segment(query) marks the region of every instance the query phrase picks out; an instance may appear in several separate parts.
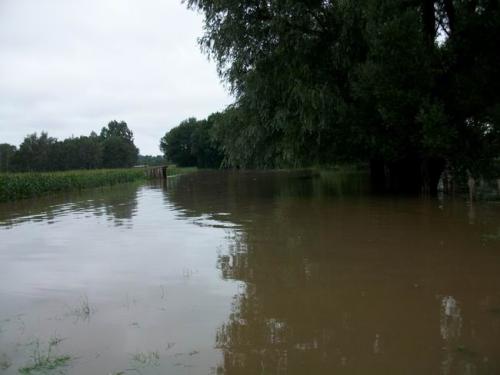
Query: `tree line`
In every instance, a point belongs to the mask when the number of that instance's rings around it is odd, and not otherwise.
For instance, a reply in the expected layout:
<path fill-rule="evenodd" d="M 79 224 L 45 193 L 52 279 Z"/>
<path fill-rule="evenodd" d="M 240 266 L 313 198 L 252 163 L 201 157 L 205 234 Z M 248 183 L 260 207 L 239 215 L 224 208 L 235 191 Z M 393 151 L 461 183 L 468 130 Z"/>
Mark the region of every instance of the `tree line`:
<path fill-rule="evenodd" d="M 160 141 L 160 148 L 164 153 L 166 159 L 181 167 L 190 166 L 196 166 L 200 168 L 219 168 L 224 166 L 222 163 L 224 155 L 222 147 L 219 138 L 217 122 L 222 118 L 223 114 L 216 113 L 203 120 L 199 120 L 192 118 L 182 121 L 179 125 L 170 130 Z"/>
<path fill-rule="evenodd" d="M 139 150 L 134 143 L 134 137 L 126 122 L 111 121 L 107 126 L 103 127 L 99 135 L 93 131 L 89 136 L 72 137 L 60 141 L 43 132 L 39 135 L 35 133 L 27 136 L 25 138 L 18 148 L 8 144 L 0 144 L 0 171 L 20 172 L 33 171 L 45 171 L 105 168 L 115 168 L 130 167 L 137 163 Z"/>
<path fill-rule="evenodd" d="M 187 0 L 188 6 L 204 13 L 205 22 L 201 46 L 217 62 L 219 74 L 229 85 L 237 101 L 222 113 L 203 121 L 188 120 L 164 136 L 162 146 L 167 156 L 184 164 L 205 164 L 247 168 L 293 167 L 362 161 L 369 165 L 375 184 L 391 189 L 436 191 L 439 176 L 445 171 L 453 177 L 499 175 L 494 165 L 500 154 L 500 14 L 498 0 L 350 0 L 344 1 L 304 0 Z M 199 148 L 199 144 L 210 144 L 209 163 Z"/>

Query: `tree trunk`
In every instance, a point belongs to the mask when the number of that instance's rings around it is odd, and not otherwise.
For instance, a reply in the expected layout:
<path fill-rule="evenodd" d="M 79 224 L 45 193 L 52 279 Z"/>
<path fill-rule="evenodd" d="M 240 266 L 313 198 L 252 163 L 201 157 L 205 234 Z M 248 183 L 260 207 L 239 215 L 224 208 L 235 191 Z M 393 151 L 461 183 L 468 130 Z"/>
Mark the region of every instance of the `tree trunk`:
<path fill-rule="evenodd" d="M 430 158 L 422 161 L 422 192 L 429 195 L 433 196 L 437 195 L 438 187 L 439 180 L 445 168 L 445 160 L 438 158 Z"/>
<path fill-rule="evenodd" d="M 435 4 L 434 0 L 422 0 L 422 18 L 424 30 L 424 34 L 429 44 L 433 46 L 436 36 L 436 27 L 435 8 Z"/>
<path fill-rule="evenodd" d="M 453 177 L 450 171 L 449 165 L 445 165 L 445 167 L 442 173 L 443 183 L 443 192 L 446 194 L 453 194 L 454 192 Z"/>
<path fill-rule="evenodd" d="M 445 163 L 443 159 L 428 159 L 424 161 L 417 158 L 408 158 L 386 164 L 382 159 L 375 159 L 370 162 L 370 167 L 372 187 L 377 192 L 407 193 L 414 194 L 421 192 L 432 195 L 436 195 L 439 179 L 444 169 Z"/>
<path fill-rule="evenodd" d="M 450 33 L 450 35 L 454 33 L 455 27 L 455 18 L 456 20 L 455 13 L 455 8 L 453 2 L 453 0 L 444 0 L 444 7 L 448 21 L 448 25 Z"/>
<path fill-rule="evenodd" d="M 471 202 L 475 200 L 476 196 L 476 181 L 475 179 L 470 172 L 471 171 L 467 171 L 468 179 L 467 183 L 469 192 L 469 199 Z"/>
<path fill-rule="evenodd" d="M 376 192 L 384 192 L 386 189 L 386 181 L 385 164 L 382 159 L 371 159 L 370 162 L 370 173 L 371 183 L 372 189 Z"/>

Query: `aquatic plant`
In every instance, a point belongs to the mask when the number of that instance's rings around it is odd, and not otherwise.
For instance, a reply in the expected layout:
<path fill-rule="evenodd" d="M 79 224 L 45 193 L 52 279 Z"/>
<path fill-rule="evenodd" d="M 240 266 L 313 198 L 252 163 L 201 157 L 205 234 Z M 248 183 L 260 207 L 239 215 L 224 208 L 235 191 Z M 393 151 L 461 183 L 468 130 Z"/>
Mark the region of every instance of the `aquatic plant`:
<path fill-rule="evenodd" d="M 87 295 L 83 295 L 80 299 L 80 300 L 77 306 L 70 308 L 69 311 L 68 315 L 71 315 L 75 317 L 84 321 L 88 321 L 93 313 L 95 313 L 96 309 L 94 306 L 89 303 L 89 300 Z"/>
<path fill-rule="evenodd" d="M 11 367 L 12 363 L 8 356 L 4 354 L 1 356 L 0 357 L 0 370 L 6 370 Z"/>
<path fill-rule="evenodd" d="M 55 347 L 56 346 L 60 344 L 66 338 L 62 338 L 54 334 L 49 340 L 49 346 Z"/>
<path fill-rule="evenodd" d="M 138 352 L 132 355 L 132 360 L 139 363 L 140 364 L 146 366 L 152 366 L 150 365 L 158 366 L 159 364 L 160 356 L 158 351 L 146 351 L 144 352 Z"/>
<path fill-rule="evenodd" d="M 30 374 L 34 373 L 45 372 L 66 366 L 72 358 L 71 356 L 66 354 L 62 355 L 54 353 L 53 350 L 61 340 L 59 340 L 55 345 L 52 339 L 50 339 L 46 350 L 42 347 L 39 340 L 37 340 L 33 343 L 34 347 L 32 357 L 32 363 L 29 364 L 19 369 L 20 374 Z"/>

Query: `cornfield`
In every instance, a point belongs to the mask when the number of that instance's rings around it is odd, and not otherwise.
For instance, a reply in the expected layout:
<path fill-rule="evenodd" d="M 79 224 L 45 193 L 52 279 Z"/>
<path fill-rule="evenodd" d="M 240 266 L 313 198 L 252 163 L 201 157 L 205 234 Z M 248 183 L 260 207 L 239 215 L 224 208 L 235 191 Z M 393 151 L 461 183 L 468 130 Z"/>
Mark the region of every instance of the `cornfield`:
<path fill-rule="evenodd" d="M 42 195 L 46 194 L 104 186 L 108 186 L 123 183 L 130 182 L 141 179 L 145 179 L 145 174 L 143 169 L 135 168 L 129 169 L 91 170 L 67 171 L 63 172 L 3 173 L 0 174 L 0 202 L 5 201 L 10 201 Z"/>

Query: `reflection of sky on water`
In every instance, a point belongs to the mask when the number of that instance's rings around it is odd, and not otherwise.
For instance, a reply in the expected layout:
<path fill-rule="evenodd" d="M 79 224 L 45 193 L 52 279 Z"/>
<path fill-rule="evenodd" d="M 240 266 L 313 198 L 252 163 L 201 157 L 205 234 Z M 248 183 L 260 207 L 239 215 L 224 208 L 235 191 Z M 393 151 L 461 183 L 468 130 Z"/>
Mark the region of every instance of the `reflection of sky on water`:
<path fill-rule="evenodd" d="M 191 366 L 206 370 L 217 366 L 220 357 L 213 347 L 213 330 L 224 319 L 238 284 L 221 280 L 216 266 L 218 250 L 224 242 L 228 228 L 222 222 L 219 229 L 216 220 L 182 218 L 172 205 L 164 204 L 164 190 L 160 187 L 129 185 L 93 192 L 94 199 L 86 199 L 86 194 L 62 198 L 44 198 L 48 204 L 44 206 L 34 201 L 9 206 L 10 212 L 2 211 L 1 217 L 4 224 L 0 229 L 0 318 L 9 319 L 0 329 L 0 355 L 5 354 L 13 364 L 6 374 L 13 373 L 30 358 L 30 349 L 26 344 L 39 338 L 43 345 L 55 333 L 66 338 L 60 346 L 80 358 L 72 364 L 71 374 L 111 373 L 134 367 L 130 361 L 131 353 L 159 350 L 161 369 L 173 374 L 183 374 Z M 79 310 L 83 299 L 87 299 L 95 311 L 85 320 Z M 151 369 L 139 368 L 143 374 L 151 373 Z M 198 220 L 202 225 L 193 225 L 193 220 Z M 25 327 L 20 331 L 18 321 Z"/>
<path fill-rule="evenodd" d="M 133 184 L 125 184 L 120 187 L 119 191 L 111 188 L 104 188 L 87 190 L 79 193 L 69 193 L 59 196 L 47 196 L 34 199 L 29 199 L 0 205 L 0 229 L 7 229 L 26 222 L 53 224 L 68 218 L 77 219 L 89 218 L 93 216 L 105 216 L 108 221 L 117 226 L 126 225 L 131 225 L 131 218 L 136 215 L 137 205 L 137 200 L 143 192 L 139 185 Z"/>

